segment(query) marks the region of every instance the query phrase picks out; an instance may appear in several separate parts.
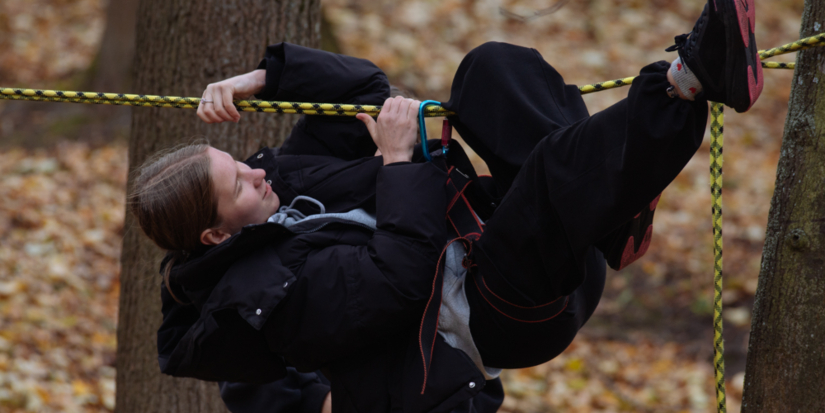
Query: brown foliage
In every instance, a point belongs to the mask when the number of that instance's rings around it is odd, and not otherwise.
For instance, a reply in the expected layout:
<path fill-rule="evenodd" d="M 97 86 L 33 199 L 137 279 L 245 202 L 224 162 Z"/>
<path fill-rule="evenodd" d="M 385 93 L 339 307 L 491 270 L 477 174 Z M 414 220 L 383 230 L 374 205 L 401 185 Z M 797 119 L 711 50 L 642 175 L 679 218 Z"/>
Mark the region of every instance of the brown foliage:
<path fill-rule="evenodd" d="M 106 2 L 102 0 L 5 0 L 0 3 L 0 57 L 0 83 L 7 87 L 40 87 L 48 84 L 49 80 L 64 78 L 68 75 L 87 68 L 97 50 L 104 24 L 102 17 Z"/>
<path fill-rule="evenodd" d="M 115 325 L 119 287 L 119 259 L 123 228 L 126 155 L 123 145 L 92 149 L 84 145 L 64 144 L 51 149 L 34 151 L 14 150 L 0 154 L 0 255 L 0 394 L 0 411 L 25 410 L 29 411 L 110 410 L 114 404 L 114 381 Z"/>

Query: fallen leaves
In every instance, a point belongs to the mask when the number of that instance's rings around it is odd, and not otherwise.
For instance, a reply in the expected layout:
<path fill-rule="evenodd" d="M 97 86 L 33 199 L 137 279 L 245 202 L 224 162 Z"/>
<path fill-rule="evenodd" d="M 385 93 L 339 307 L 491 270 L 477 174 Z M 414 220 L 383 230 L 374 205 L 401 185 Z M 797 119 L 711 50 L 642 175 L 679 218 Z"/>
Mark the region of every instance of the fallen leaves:
<path fill-rule="evenodd" d="M 0 396 L 0 411 L 107 411 L 114 409 L 116 331 L 120 245 L 123 222 L 127 160 L 125 147 L 114 146 L 95 149 L 76 144 L 64 144 L 50 150 L 33 151 L 13 150 L 0 155 L 0 257 Z"/>
<path fill-rule="evenodd" d="M 50 79 L 61 78 L 80 70 L 86 69 L 97 51 L 104 25 L 103 12 L 106 2 L 101 0 L 5 0 L 0 3 L 0 54 L 3 58 L 0 62 L 0 78 L 5 87 L 38 87 L 47 83 Z"/>
<path fill-rule="evenodd" d="M 608 340 L 591 340 L 580 337 L 559 357 L 543 365 L 526 369 L 506 371 L 502 376 L 507 394 L 503 410 L 518 412 L 561 411 L 589 412 L 610 411 L 658 412 L 709 411 L 714 404 L 707 389 L 713 387 L 712 366 L 683 358 L 680 346 L 672 342 L 660 347 L 644 340 L 633 344 Z"/>

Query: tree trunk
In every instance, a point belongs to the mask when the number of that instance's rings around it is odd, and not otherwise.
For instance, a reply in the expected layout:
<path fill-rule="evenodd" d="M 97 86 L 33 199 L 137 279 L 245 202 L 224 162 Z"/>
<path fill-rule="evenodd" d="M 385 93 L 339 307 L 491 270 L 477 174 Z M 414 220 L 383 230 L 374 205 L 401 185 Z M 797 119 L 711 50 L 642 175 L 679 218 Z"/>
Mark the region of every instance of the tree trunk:
<path fill-rule="evenodd" d="M 138 0 L 109 0 L 106 12 L 106 25 L 102 37 L 98 53 L 92 65 L 90 72 L 90 90 L 104 92 L 115 92 L 124 93 L 129 87 L 131 82 L 132 64 L 134 59 L 136 21 Z"/>
<path fill-rule="evenodd" d="M 746 370 L 742 412 L 825 412 L 825 286 L 825 148 L 825 48 L 813 48 L 798 54 L 780 158 L 777 171 L 776 188 L 772 199 L 758 288 L 756 294 Z M 818 34 L 825 19 L 825 3 L 817 0 L 806 0 L 800 37 Z"/>
<path fill-rule="evenodd" d="M 109 0 L 106 10 L 105 27 L 97 54 L 87 73 L 87 78 L 83 86 L 84 90 L 113 93 L 129 93 L 131 87 L 135 45 L 135 38 L 138 0 Z M 132 106 L 100 105 L 83 108 L 89 118 L 96 120 L 95 124 L 99 124 L 101 128 L 100 135 L 109 139 L 121 136 L 128 137 L 130 119 L 132 112 Z"/>
<path fill-rule="evenodd" d="M 134 93 L 200 97 L 207 84 L 255 69 L 266 45 L 282 41 L 317 47 L 319 43 L 320 4 L 316 0 L 141 0 L 138 11 Z M 161 321 L 159 263 L 164 253 L 142 234 L 131 215 L 127 213 L 122 258 L 121 290 L 118 329 L 117 374 L 117 412 L 202 412 L 225 411 L 215 384 L 188 379 L 176 379 L 160 374 L 157 360 L 156 333 Z M 130 170 L 134 170 L 153 152 L 204 137 L 213 145 L 241 159 L 263 146 L 279 145 L 296 120 L 295 116 L 244 112 L 239 124 L 208 125 L 198 120 L 193 110 L 158 108 L 134 108 L 129 153 Z M 131 190 L 131 178 L 127 186 Z"/>

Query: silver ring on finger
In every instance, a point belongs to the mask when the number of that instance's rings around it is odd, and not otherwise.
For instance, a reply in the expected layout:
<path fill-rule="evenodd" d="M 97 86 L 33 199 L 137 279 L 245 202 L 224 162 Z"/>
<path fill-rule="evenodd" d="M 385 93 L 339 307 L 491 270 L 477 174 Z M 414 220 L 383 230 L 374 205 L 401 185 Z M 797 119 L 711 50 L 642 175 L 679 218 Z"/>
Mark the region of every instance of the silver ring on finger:
<path fill-rule="evenodd" d="M 202 98 L 201 101 L 203 103 L 212 103 L 215 101 L 211 100 L 207 100 Z"/>

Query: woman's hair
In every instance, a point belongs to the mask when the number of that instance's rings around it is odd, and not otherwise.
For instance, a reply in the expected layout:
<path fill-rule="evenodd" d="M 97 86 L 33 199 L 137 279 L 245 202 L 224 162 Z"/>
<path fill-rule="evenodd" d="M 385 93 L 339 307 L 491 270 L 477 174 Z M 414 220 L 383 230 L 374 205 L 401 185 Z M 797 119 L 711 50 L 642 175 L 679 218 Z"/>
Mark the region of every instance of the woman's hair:
<path fill-rule="evenodd" d="M 416 95 L 408 89 L 397 86 L 390 84 L 390 97 L 395 97 L 399 96 L 405 98 L 416 99 Z"/>
<path fill-rule="evenodd" d="M 166 250 L 173 255 L 164 270 L 164 282 L 169 288 L 169 274 L 174 263 L 201 245 L 200 236 L 203 230 L 215 227 L 218 223 L 217 200 L 210 172 L 210 158 L 207 152 L 209 144 L 193 144 L 157 154 L 150 158 L 138 169 L 128 201 L 129 208 L 144 233 L 161 248 Z"/>

